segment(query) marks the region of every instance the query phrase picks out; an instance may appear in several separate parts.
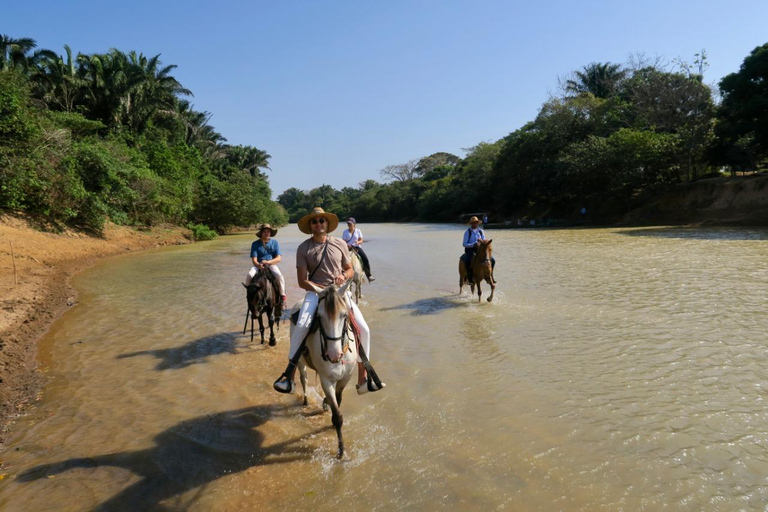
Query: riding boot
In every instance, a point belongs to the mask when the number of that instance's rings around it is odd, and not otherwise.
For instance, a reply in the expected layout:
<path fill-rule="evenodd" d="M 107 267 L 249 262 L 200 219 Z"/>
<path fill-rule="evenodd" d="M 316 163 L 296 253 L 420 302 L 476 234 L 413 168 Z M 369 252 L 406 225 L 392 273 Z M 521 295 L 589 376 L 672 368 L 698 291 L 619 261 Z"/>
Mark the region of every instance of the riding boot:
<path fill-rule="evenodd" d="M 274 382 L 273 387 L 275 390 L 281 393 L 293 393 L 295 390 L 295 386 L 294 377 L 296 369 L 296 362 L 291 360 L 280 378 Z M 298 354 L 302 353 L 300 349 L 297 353 Z"/>

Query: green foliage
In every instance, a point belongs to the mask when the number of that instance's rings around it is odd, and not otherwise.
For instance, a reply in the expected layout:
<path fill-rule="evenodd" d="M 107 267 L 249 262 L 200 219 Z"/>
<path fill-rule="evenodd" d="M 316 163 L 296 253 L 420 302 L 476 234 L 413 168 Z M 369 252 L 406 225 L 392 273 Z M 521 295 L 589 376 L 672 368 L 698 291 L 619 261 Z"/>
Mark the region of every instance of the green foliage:
<path fill-rule="evenodd" d="M 754 49 L 745 59 L 738 72 L 727 75 L 720 81 L 720 88 L 723 98 L 719 113 L 720 118 L 717 131 L 721 140 L 716 152 L 717 161 L 740 168 L 757 168 L 762 160 L 768 159 L 768 43 Z"/>
<path fill-rule="evenodd" d="M 208 225 L 218 232 L 223 233 L 232 228 L 239 225 L 250 225 L 262 222 L 268 222 L 280 225 L 286 221 L 284 211 L 279 210 L 274 203 L 268 200 L 269 194 L 269 188 L 264 181 L 254 178 L 245 170 L 230 167 L 224 176 L 207 175 L 203 178 L 201 196 L 194 215 L 195 219 Z"/>
<path fill-rule="evenodd" d="M 217 237 L 218 235 L 215 231 L 210 229 L 207 225 L 201 224 L 189 223 L 187 226 L 192 232 L 194 240 L 197 241 L 202 241 L 211 240 Z"/>
<path fill-rule="evenodd" d="M 0 73 L 0 141 L 13 142 L 19 143 L 28 140 L 35 132 L 35 125 L 29 114 L 28 99 L 29 95 L 27 81 L 22 75 L 12 72 Z"/>
<path fill-rule="evenodd" d="M 271 201 L 268 180 L 260 169 L 268 169 L 269 154 L 255 147 L 222 145 L 225 139 L 208 124 L 211 114 L 196 112 L 190 103 L 179 98 L 192 94 L 171 75 L 176 66 L 160 64 L 159 55 L 154 57 L 114 49 L 104 54 L 76 55 L 65 45 L 65 57 L 44 49 L 29 55 L 36 45 L 33 39 L 16 39 L 0 35 L 0 208 L 22 210 L 48 217 L 52 221 L 100 232 L 107 220 L 121 224 L 185 223 L 198 218 L 219 230 L 266 221 L 279 225 L 287 221 L 287 211 Z"/>

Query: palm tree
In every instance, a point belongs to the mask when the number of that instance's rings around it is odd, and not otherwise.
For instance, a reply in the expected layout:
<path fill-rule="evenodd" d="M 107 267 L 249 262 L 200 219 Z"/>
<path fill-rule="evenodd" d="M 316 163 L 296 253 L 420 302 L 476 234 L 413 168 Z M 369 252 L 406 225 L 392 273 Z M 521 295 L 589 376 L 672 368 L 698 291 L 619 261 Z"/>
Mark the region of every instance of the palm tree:
<path fill-rule="evenodd" d="M 607 98 L 615 94 L 618 90 L 619 86 L 627 74 L 626 70 L 622 69 L 620 65 L 608 62 L 606 63 L 592 63 L 586 66 L 580 71 L 574 72 L 574 79 L 570 79 L 566 81 L 566 91 L 578 95 L 587 94 L 591 94 L 599 98 Z"/>
<path fill-rule="evenodd" d="M 268 162 L 270 155 L 264 151 L 251 146 L 225 146 L 227 158 L 231 164 L 241 169 L 248 171 L 253 178 L 264 178 L 259 169 L 264 168 L 269 169 Z"/>
<path fill-rule="evenodd" d="M 193 96 L 192 92 L 181 85 L 170 73 L 177 65 L 171 65 L 160 67 L 159 54 L 150 58 L 132 51 L 127 56 L 128 63 L 131 71 L 131 76 L 128 100 L 126 104 L 126 123 L 141 132 L 153 115 L 159 110 L 168 110 L 174 108 L 180 96 Z"/>
<path fill-rule="evenodd" d="M 13 69 L 21 69 L 26 70 L 28 65 L 28 52 L 37 46 L 36 41 L 31 38 L 24 38 L 16 39 L 4 34 L 0 34 L 0 71 L 9 71 Z"/>
<path fill-rule="evenodd" d="M 66 53 L 66 60 L 61 56 L 57 56 L 52 52 L 45 50 L 36 54 L 40 54 L 35 63 L 31 77 L 32 82 L 36 85 L 37 93 L 49 106 L 68 112 L 74 111 L 76 102 L 83 92 L 87 83 L 72 57 L 72 51 L 68 45 L 64 45 Z"/>

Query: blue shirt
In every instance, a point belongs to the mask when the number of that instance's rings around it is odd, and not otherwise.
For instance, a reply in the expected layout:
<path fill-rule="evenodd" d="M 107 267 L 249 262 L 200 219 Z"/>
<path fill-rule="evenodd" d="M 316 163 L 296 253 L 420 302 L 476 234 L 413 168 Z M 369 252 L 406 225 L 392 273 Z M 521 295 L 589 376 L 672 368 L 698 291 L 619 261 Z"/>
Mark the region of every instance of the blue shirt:
<path fill-rule="evenodd" d="M 479 228 L 471 229 L 473 228 L 468 228 L 464 234 L 463 247 L 468 248 L 474 247 L 475 243 L 479 240 L 485 240 L 485 236 L 483 230 Z"/>
<path fill-rule="evenodd" d="M 251 250 L 251 258 L 256 257 L 258 262 L 261 262 L 265 260 L 271 260 L 281 254 L 278 242 L 274 239 L 270 239 L 265 245 L 261 240 L 257 240 L 252 243 Z"/>

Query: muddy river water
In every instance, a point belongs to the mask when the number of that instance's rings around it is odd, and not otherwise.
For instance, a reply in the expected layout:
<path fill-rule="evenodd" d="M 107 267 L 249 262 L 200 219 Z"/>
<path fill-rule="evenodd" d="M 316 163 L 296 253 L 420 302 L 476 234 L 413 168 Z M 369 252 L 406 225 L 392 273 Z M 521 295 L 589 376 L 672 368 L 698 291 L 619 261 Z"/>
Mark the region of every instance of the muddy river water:
<path fill-rule="evenodd" d="M 381 392 L 358 397 L 351 386 L 344 395 L 346 458 L 335 461 L 335 435 L 314 391 L 306 408 L 296 396 L 277 395 L 270 386 L 285 365 L 288 326 L 280 331 L 278 347 L 262 346 L 241 335 L 245 309 L 243 280 L 252 234 L 225 236 L 211 242 L 156 250 L 109 259 L 75 278 L 79 304 L 57 321 L 40 344 L 41 357 L 49 381 L 38 404 L 16 424 L 2 457 L 6 478 L 0 482 L 1 511 L 160 510 L 219 511 L 304 509 L 309 510 L 765 510 L 768 500 L 768 230 L 744 228 L 628 228 L 565 230 L 491 230 L 499 284 L 493 303 L 458 294 L 457 259 L 461 251 L 462 225 L 360 224 L 377 281 L 364 287 L 361 307 L 372 330 L 372 359 L 387 388 Z M 293 224 L 279 231 L 290 300 L 298 298 L 294 268 L 296 247 L 304 237 Z"/>

